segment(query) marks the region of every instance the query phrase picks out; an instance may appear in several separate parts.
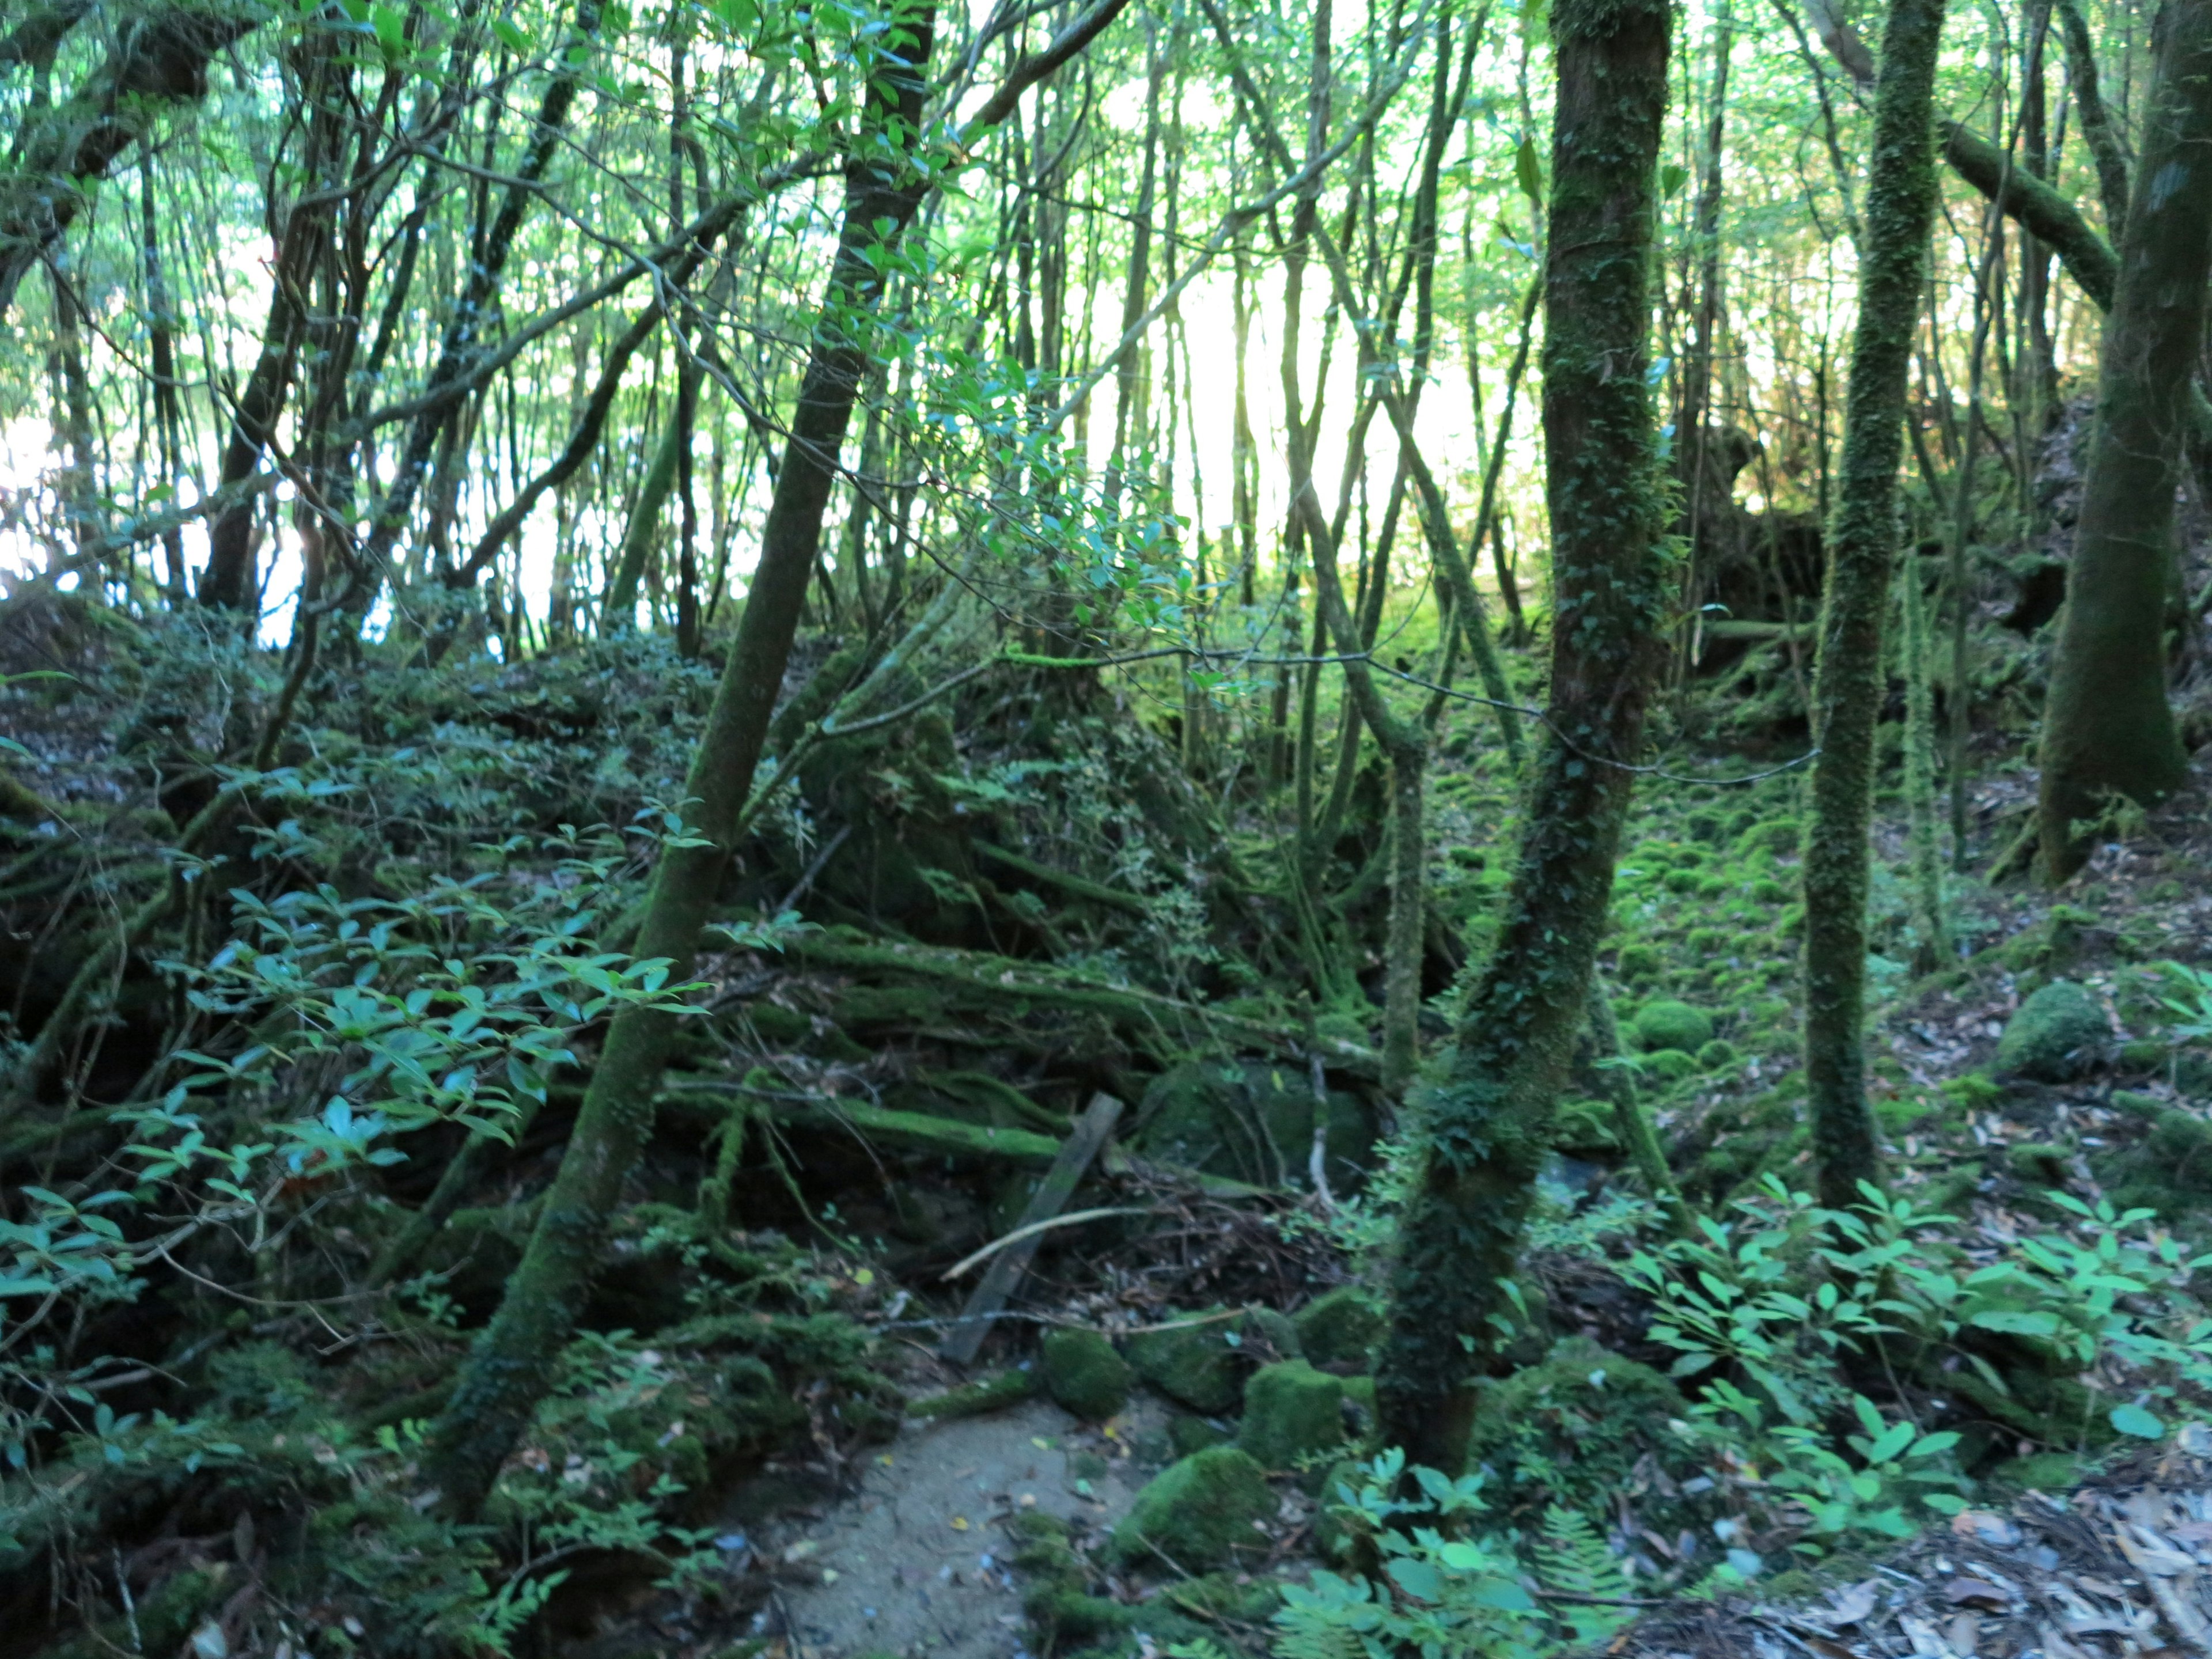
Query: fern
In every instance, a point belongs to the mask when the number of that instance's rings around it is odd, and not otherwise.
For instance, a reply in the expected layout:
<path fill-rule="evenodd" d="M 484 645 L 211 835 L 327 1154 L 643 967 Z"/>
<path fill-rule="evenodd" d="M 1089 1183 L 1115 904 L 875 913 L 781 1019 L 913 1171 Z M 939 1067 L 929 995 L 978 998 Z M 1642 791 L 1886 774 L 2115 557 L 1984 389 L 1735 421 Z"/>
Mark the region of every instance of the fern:
<path fill-rule="evenodd" d="M 1577 1600 L 1553 1601 L 1553 1612 L 1573 1629 L 1577 1644 L 1601 1639 L 1627 1622 L 1631 1609 L 1623 1604 L 1631 1599 L 1631 1584 L 1625 1570 L 1589 1516 L 1556 1504 L 1548 1508 L 1540 1537 L 1534 1541 L 1533 1553 L 1537 1578 L 1546 1589 Z"/>

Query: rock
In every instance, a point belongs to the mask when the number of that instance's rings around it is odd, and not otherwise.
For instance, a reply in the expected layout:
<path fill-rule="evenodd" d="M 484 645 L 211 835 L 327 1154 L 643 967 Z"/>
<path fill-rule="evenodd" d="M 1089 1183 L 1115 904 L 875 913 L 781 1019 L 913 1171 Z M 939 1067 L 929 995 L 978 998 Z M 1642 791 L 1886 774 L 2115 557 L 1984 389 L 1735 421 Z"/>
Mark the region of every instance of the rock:
<path fill-rule="evenodd" d="M 1384 1313 L 1376 1298 L 1363 1287 L 1348 1284 L 1323 1293 L 1293 1316 L 1304 1357 L 1315 1364 L 1352 1363 L 1365 1367 L 1370 1362 L 1370 1350 L 1382 1341 L 1388 1328 Z"/>
<path fill-rule="evenodd" d="M 2047 1083 L 2066 1082 L 2101 1060 L 2111 1037 L 2110 1025 L 2104 1010 L 2088 991 L 2076 982 L 2059 979 L 2042 987 L 2023 1002 L 2007 1024 L 2000 1040 L 1996 1061 L 1996 1071 Z"/>
<path fill-rule="evenodd" d="M 1306 1456 L 1338 1448 L 1344 1439 L 1343 1389 L 1340 1379 L 1316 1370 L 1302 1358 L 1262 1367 L 1249 1378 L 1244 1390 L 1244 1413 L 1237 1443 L 1265 1469 L 1280 1471 L 1295 1469 Z"/>
<path fill-rule="evenodd" d="M 1710 1014 L 1680 1000 L 1662 999 L 1647 1003 L 1636 1013 L 1632 1027 L 1638 1046 L 1648 1052 L 1672 1049 L 1692 1054 L 1715 1038 L 1714 1024 Z"/>
<path fill-rule="evenodd" d="M 1700 1046 L 1695 1056 L 1700 1067 L 1708 1072 L 1717 1071 L 1735 1062 L 1740 1056 L 1740 1052 L 1734 1044 L 1724 1039 L 1715 1039 Z"/>
<path fill-rule="evenodd" d="M 1118 1413 L 1126 1403 L 1135 1375 L 1104 1335 L 1094 1330 L 1068 1328 L 1052 1331 L 1042 1343 L 1040 1364 L 1045 1389 L 1053 1400 L 1073 1415 L 1089 1421 L 1103 1421 Z"/>
<path fill-rule="evenodd" d="M 1246 1350 L 1258 1364 L 1304 1357 L 1303 1342 L 1295 1322 L 1287 1316 L 1271 1308 L 1252 1307 L 1246 1311 L 1242 1330 Z"/>
<path fill-rule="evenodd" d="M 1140 1490 L 1129 1513 L 1113 1531 L 1110 1548 L 1115 1559 L 1127 1564 L 1147 1564 L 1170 1571 L 1200 1571 L 1230 1565 L 1238 1552 L 1262 1553 L 1269 1541 L 1254 1525 L 1274 1516 L 1277 1504 L 1259 1463 L 1240 1449 L 1217 1446 L 1173 1463 Z"/>
<path fill-rule="evenodd" d="M 1233 1414 L 1242 1397 L 1239 1358 L 1226 1339 L 1233 1328 L 1232 1321 L 1216 1317 L 1200 1323 L 1179 1324 L 1131 1335 L 1126 1344 L 1127 1358 L 1139 1376 L 1170 1399 L 1206 1417 Z"/>

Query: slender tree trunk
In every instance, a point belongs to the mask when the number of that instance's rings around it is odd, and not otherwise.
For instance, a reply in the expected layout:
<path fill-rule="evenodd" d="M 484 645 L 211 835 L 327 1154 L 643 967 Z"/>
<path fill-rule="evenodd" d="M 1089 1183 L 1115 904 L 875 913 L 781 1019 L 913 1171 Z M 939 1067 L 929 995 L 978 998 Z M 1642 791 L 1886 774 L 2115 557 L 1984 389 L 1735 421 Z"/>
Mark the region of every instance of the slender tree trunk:
<path fill-rule="evenodd" d="M 936 177 L 904 151 L 921 128 L 935 14 L 908 12 L 885 44 L 896 50 L 868 91 L 862 147 L 848 166 L 840 231 L 762 537 L 759 560 L 686 783 L 684 845 L 665 848 L 655 872 L 635 954 L 669 963 L 672 977 L 688 975 L 732 855 L 819 550 L 823 520 L 849 420 L 871 361 L 868 321 L 882 296 L 882 270 Z M 449 1513 L 474 1516 L 550 1382 L 596 1267 L 610 1218 L 653 1128 L 654 1099 L 676 1032 L 677 1015 L 629 1007 L 613 1020 L 562 1159 L 526 1249 L 433 1432 L 425 1461 Z M 1119 14 L 1126 0 L 1096 0 L 1038 53 L 1022 62 L 957 135 L 957 150 L 1006 118 L 1024 90 L 1078 53 Z"/>
<path fill-rule="evenodd" d="M 1426 1104 L 1424 1161 L 1401 1224 L 1390 1328 L 1378 1377 L 1383 1438 L 1419 1464 L 1455 1472 L 1465 1455 L 1466 1381 L 1504 1297 L 1555 1102 L 1589 1011 L 1589 991 L 1644 716 L 1663 663 L 1668 572 L 1661 546 L 1655 427 L 1645 371 L 1656 161 L 1666 99 L 1670 11 L 1660 0 L 1571 0 L 1552 13 L 1558 58 L 1542 392 L 1553 552 L 1553 627 L 1549 716 L 1498 945 L 1467 1005 L 1449 1079 Z"/>
<path fill-rule="evenodd" d="M 2094 161 L 2108 235 L 2116 239 L 2125 219 L 2130 192 L 2128 164 L 2122 138 L 2102 96 L 2094 46 L 2078 0 L 2056 0 L 2066 56 L 2068 76 L 2084 137 Z"/>
<path fill-rule="evenodd" d="M 2092 437 L 2066 606 L 2045 708 L 2041 752 L 2040 860 L 2046 877 L 2059 881 L 2077 870 L 2088 854 L 2085 830 L 2115 793 L 2148 806 L 2165 799 L 2180 781 L 2186 764 L 2166 696 L 2162 626 L 2172 552 L 2173 506 L 2191 376 L 2201 343 L 2208 270 L 2212 268 L 2212 0 L 2172 0 L 2162 15 L 2156 69 L 2146 99 L 2141 156 L 2119 252 L 2119 272 L 2103 343 L 2098 414 Z"/>
<path fill-rule="evenodd" d="M 1865 192 L 1858 304 L 1836 507 L 1828 533 L 1829 563 L 1814 688 L 1814 729 L 1820 749 L 1811 782 L 1811 817 L 1804 843 L 1806 1066 L 1821 1201 L 1838 1209 L 1859 1203 L 1858 1184 L 1878 1176 L 1878 1148 L 1863 1080 L 1866 924 L 1875 724 L 1884 697 L 1881 636 L 1898 536 L 1896 495 L 1906 390 L 1937 186 L 1930 124 L 1934 74 L 1944 0 L 1891 0 L 1877 77 L 1872 158 Z"/>
<path fill-rule="evenodd" d="M 609 634 L 634 626 L 635 609 L 648 558 L 658 538 L 663 513 L 678 480 L 680 460 L 690 436 L 683 414 L 687 404 L 696 404 L 698 384 L 704 371 L 693 361 L 679 364 L 672 407 L 628 521 L 624 536 L 601 606 L 601 631 Z"/>

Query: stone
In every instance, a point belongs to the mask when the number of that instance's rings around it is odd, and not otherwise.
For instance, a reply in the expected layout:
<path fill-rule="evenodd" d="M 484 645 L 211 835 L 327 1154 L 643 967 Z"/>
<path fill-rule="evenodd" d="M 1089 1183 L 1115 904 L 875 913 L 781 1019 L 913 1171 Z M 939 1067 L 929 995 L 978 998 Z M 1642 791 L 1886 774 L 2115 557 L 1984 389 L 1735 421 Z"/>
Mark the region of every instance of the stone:
<path fill-rule="evenodd" d="M 1260 1464 L 1241 1449 L 1224 1446 L 1201 1450 L 1168 1467 L 1139 1491 L 1129 1512 L 1111 1534 L 1110 1552 L 1117 1561 L 1130 1565 L 1148 1565 L 1168 1571 L 1198 1572 L 1231 1565 L 1240 1553 L 1262 1553 L 1270 1541 L 1255 1525 L 1273 1516 L 1277 1504 Z"/>
<path fill-rule="evenodd" d="M 2086 988 L 2073 981 L 2053 980 L 2027 999 L 2007 1023 L 1998 1045 L 1996 1070 L 2042 1083 L 2063 1083 L 2075 1079 L 2102 1060 L 2112 1035 L 2106 1011 Z"/>
<path fill-rule="evenodd" d="M 1048 1334 L 1041 1346 L 1040 1364 L 1045 1389 L 1054 1401 L 1075 1417 L 1089 1421 L 1103 1421 L 1118 1413 L 1126 1403 L 1134 1378 L 1134 1372 L 1103 1334 L 1091 1329 L 1063 1328 Z"/>
<path fill-rule="evenodd" d="M 1376 1297 L 1360 1285 L 1345 1285 L 1323 1293 L 1292 1316 L 1304 1358 L 1317 1364 L 1348 1363 L 1365 1367 L 1370 1362 L 1370 1351 L 1382 1342 L 1388 1328 L 1385 1316 Z"/>
<path fill-rule="evenodd" d="M 1212 1318 L 1132 1334 L 1126 1342 L 1126 1355 L 1138 1376 L 1162 1394 L 1201 1415 L 1217 1417 L 1234 1414 L 1243 1395 L 1238 1352 L 1227 1342 L 1235 1323 L 1228 1318 Z"/>
<path fill-rule="evenodd" d="M 1141 1156 L 1262 1186 L 1305 1185 L 1313 1137 L 1315 1103 L 1308 1073 L 1303 1066 L 1252 1060 L 1192 1060 L 1176 1065 L 1154 1079 L 1141 1099 L 1128 1143 Z M 1376 1132 L 1358 1098 L 1340 1090 L 1328 1095 L 1324 1133 L 1325 1168 L 1333 1189 L 1346 1192 L 1357 1187 L 1371 1155 Z"/>
<path fill-rule="evenodd" d="M 1714 1022 L 1709 1014 L 1685 1002 L 1662 998 L 1645 1004 L 1636 1013 L 1632 1028 L 1638 1046 L 1648 1052 L 1672 1049 L 1692 1054 L 1715 1038 Z"/>
<path fill-rule="evenodd" d="M 1238 1445 L 1265 1469 L 1279 1472 L 1295 1469 L 1307 1458 L 1340 1448 L 1344 1439 L 1343 1385 L 1339 1377 L 1318 1370 L 1302 1358 L 1261 1367 L 1247 1380 Z"/>

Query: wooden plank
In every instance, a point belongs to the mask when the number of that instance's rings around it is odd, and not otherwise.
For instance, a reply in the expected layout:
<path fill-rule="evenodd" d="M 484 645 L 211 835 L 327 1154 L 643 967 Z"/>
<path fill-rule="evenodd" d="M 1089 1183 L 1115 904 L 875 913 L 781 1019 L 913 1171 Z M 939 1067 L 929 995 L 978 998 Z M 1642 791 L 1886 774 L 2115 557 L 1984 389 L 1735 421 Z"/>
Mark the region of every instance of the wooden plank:
<path fill-rule="evenodd" d="M 1017 1231 L 1056 1217 L 1066 1206 L 1094 1159 L 1108 1140 L 1124 1109 L 1121 1101 L 1103 1092 L 1095 1096 L 1066 1141 L 1021 1217 Z M 1019 1285 L 1043 1234 L 1039 1230 L 998 1252 L 939 1349 L 939 1356 L 961 1365 L 971 1364 L 990 1330 L 993 1320 Z"/>

